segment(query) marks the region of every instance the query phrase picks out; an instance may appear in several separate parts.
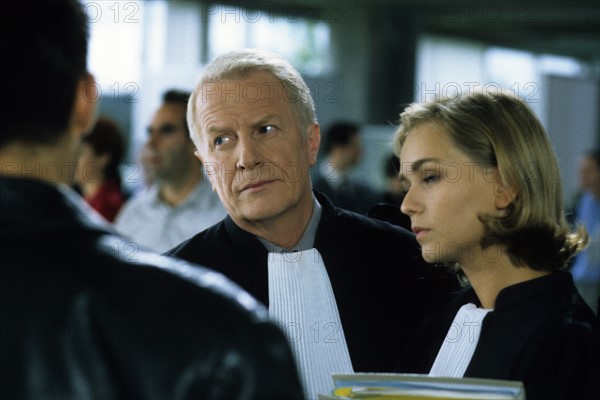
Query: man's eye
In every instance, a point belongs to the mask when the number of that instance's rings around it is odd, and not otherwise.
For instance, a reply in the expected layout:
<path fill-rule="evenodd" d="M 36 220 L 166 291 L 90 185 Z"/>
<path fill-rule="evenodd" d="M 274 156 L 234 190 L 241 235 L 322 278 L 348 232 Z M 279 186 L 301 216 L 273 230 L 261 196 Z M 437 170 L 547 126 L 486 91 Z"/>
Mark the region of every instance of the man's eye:
<path fill-rule="evenodd" d="M 214 140 L 214 144 L 217 146 L 223 145 L 225 142 L 225 138 L 223 137 L 218 137 Z"/>
<path fill-rule="evenodd" d="M 176 127 L 173 125 L 167 124 L 169 125 L 164 125 L 158 128 L 159 133 L 164 134 L 170 134 L 176 131 Z"/>
<path fill-rule="evenodd" d="M 275 130 L 275 126 L 271 125 L 267 125 L 260 127 L 258 130 L 259 133 L 270 133 L 274 131 Z"/>

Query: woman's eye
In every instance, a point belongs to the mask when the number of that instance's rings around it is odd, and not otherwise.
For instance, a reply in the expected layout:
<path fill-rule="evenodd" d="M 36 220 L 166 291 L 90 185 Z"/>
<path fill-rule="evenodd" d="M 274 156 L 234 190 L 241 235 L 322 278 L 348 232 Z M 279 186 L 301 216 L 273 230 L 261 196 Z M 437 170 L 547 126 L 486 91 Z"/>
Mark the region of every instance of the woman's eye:
<path fill-rule="evenodd" d="M 424 183 L 428 183 L 437 182 L 439 179 L 439 175 L 435 174 L 428 174 L 424 176 L 423 181 Z"/>

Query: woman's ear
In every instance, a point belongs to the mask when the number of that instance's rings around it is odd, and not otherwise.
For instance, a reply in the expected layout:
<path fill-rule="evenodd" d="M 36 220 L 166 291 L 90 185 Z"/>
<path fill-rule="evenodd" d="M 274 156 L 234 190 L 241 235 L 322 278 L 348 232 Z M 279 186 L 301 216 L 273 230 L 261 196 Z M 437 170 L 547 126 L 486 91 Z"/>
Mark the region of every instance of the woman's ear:
<path fill-rule="evenodd" d="M 515 188 L 503 182 L 502 179 L 498 179 L 495 190 L 495 205 L 498 210 L 502 210 L 505 209 L 513 202 L 517 195 L 517 192 Z"/>
<path fill-rule="evenodd" d="M 99 95 L 95 78 L 89 73 L 80 79 L 76 88 L 75 98 L 71 118 L 70 131 L 73 135 L 78 136 L 88 132 L 93 126 L 97 118 L 96 111 L 96 107 Z"/>

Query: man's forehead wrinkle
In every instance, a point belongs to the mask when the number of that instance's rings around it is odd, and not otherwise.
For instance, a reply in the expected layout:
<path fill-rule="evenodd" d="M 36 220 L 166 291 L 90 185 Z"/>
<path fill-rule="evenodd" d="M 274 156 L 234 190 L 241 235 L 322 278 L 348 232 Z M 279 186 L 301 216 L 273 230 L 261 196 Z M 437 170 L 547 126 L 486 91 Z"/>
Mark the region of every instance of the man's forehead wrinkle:
<path fill-rule="evenodd" d="M 278 112 L 265 105 L 257 105 L 248 109 L 248 110 L 242 112 L 226 105 L 215 108 L 208 108 L 202 112 L 201 120 L 208 130 L 219 129 L 223 129 L 233 124 L 237 126 L 240 121 L 248 125 L 255 125 L 260 122 L 277 121 L 281 121 L 282 119 Z"/>

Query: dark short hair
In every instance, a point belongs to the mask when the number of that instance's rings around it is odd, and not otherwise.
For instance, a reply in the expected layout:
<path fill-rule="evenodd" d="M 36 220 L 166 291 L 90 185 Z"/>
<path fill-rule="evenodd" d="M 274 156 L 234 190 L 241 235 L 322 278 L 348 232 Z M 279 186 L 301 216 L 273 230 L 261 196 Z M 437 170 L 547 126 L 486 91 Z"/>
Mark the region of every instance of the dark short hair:
<path fill-rule="evenodd" d="M 177 103 L 182 105 L 186 107 L 191 94 L 190 92 L 173 89 L 170 89 L 163 93 L 162 99 L 163 103 Z"/>
<path fill-rule="evenodd" d="M 187 107 L 189 99 L 191 95 L 191 92 L 183 91 L 182 90 L 170 89 L 163 93 L 162 100 L 164 104 L 170 103 L 171 104 L 178 104 L 184 107 L 184 118 L 183 125 L 184 125 L 188 135 L 189 135 L 189 128 L 187 122 Z"/>
<path fill-rule="evenodd" d="M 125 150 L 124 139 L 121 131 L 117 124 L 112 120 L 106 117 L 100 117 L 90 132 L 83 136 L 82 141 L 90 145 L 97 156 L 105 154 L 110 155 L 110 160 L 103 172 L 107 178 L 120 180 L 119 168 L 123 158 Z"/>
<path fill-rule="evenodd" d="M 585 152 L 585 156 L 595 162 L 597 167 L 600 168 L 600 149 L 592 149 Z"/>
<path fill-rule="evenodd" d="M 351 141 L 352 137 L 359 133 L 359 125 L 352 122 L 341 121 L 335 123 L 330 126 L 326 132 L 324 140 L 324 153 L 328 154 L 334 146 L 345 146 Z"/>
<path fill-rule="evenodd" d="M 384 173 L 386 178 L 398 178 L 400 170 L 400 162 L 398 157 L 394 154 L 389 154 L 384 160 Z"/>
<path fill-rule="evenodd" d="M 80 3 L 76 0 L 45 0 L 43 1 L 17 1 L 11 3 L 11 11 L 3 11 L 0 20 L 0 53 L 3 59 L 0 65 L 0 74 L 3 78 L 3 89 L 8 99 L 0 109 L 0 148 L 13 141 L 41 144 L 55 143 L 66 131 L 71 117 L 79 79 L 86 75 L 87 67 L 88 31 L 88 20 Z"/>

